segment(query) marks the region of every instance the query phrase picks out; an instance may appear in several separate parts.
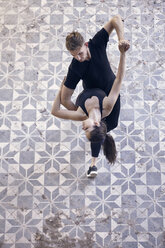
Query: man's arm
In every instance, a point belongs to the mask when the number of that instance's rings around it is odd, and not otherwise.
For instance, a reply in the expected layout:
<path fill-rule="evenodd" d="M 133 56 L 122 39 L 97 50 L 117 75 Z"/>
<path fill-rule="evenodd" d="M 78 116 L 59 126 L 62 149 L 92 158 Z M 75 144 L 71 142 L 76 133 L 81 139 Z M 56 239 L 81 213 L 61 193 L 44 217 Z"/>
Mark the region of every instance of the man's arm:
<path fill-rule="evenodd" d="M 66 109 L 62 109 L 60 108 L 61 106 L 61 89 L 60 89 L 55 99 L 52 107 L 51 114 L 59 118 L 72 120 L 81 121 L 85 120 L 87 117 L 85 113 L 83 112 L 81 108 L 79 108 L 75 111 L 70 110 Z"/>
<path fill-rule="evenodd" d="M 118 41 L 121 42 L 119 41 L 124 40 L 124 28 L 122 19 L 120 15 L 118 15 L 114 16 L 111 20 L 110 18 L 109 22 L 104 25 L 104 29 L 108 32 L 109 36 L 114 29 L 115 29 L 118 37 Z"/>
<path fill-rule="evenodd" d="M 75 90 L 67 88 L 64 84 L 62 87 L 61 94 L 61 104 L 69 110 L 76 110 L 77 108 L 73 102 L 71 101 L 71 97 L 74 91 Z"/>

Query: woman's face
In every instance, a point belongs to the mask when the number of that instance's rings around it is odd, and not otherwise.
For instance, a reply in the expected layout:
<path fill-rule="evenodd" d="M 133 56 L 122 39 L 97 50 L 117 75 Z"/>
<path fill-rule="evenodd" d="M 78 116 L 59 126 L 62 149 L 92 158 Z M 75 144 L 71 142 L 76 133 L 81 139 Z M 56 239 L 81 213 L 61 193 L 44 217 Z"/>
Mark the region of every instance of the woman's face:
<path fill-rule="evenodd" d="M 87 119 L 84 121 L 83 120 L 82 127 L 82 128 L 85 132 L 87 138 L 89 139 L 90 137 L 90 133 L 94 128 L 94 126 L 100 126 L 100 123 L 92 120 L 92 119 L 89 118 Z"/>

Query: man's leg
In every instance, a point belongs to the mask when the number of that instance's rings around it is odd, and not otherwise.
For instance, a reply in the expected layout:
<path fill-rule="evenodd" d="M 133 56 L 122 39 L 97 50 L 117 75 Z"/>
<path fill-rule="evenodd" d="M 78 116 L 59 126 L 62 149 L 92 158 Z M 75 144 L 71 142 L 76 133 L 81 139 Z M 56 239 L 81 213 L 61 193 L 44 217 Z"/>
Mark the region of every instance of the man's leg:
<path fill-rule="evenodd" d="M 118 126 L 118 122 L 120 111 L 120 94 L 119 96 L 111 113 L 111 114 L 104 119 L 107 127 L 107 132 L 108 132 L 114 129 Z"/>

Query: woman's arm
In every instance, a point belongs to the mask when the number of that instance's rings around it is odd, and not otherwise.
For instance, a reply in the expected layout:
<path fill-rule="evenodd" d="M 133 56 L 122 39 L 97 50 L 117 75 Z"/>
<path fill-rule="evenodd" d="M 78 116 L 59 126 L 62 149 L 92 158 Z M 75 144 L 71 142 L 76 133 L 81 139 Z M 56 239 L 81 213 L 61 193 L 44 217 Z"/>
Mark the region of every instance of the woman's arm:
<path fill-rule="evenodd" d="M 61 104 L 61 89 L 60 89 L 54 101 L 52 108 L 51 114 L 59 118 L 72 120 L 81 121 L 85 120 L 87 117 L 86 115 L 80 107 L 75 111 L 73 110 L 62 109 L 60 108 Z"/>
<path fill-rule="evenodd" d="M 126 52 L 129 48 L 129 44 L 127 42 L 123 41 L 119 44 L 120 56 L 120 60 L 119 64 L 116 78 L 114 82 L 111 90 L 108 96 L 104 98 L 103 103 L 103 109 L 105 113 L 103 117 L 104 117 L 110 114 L 114 106 L 119 95 L 122 81 L 124 77 L 125 67 L 125 62 Z"/>

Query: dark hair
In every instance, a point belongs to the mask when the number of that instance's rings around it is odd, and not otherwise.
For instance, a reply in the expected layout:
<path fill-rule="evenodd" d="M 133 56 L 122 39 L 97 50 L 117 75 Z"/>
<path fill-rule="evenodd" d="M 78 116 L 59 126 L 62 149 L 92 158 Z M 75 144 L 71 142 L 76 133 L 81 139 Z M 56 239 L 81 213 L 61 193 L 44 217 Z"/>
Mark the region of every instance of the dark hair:
<path fill-rule="evenodd" d="M 77 48 L 82 47 L 83 43 L 84 43 L 84 39 L 82 35 L 78 32 L 73 31 L 73 32 L 69 34 L 66 38 L 66 46 L 67 50 L 72 51 L 76 50 Z"/>
<path fill-rule="evenodd" d="M 102 121 L 101 120 L 99 128 L 98 126 L 94 126 L 94 129 L 90 132 L 90 136 L 89 140 L 92 142 L 101 142 L 103 147 L 103 150 L 104 154 L 109 162 L 112 164 L 114 164 L 116 160 L 117 154 L 117 152 L 115 142 L 113 138 L 110 134 L 107 134 L 107 129 L 106 124 Z"/>
<path fill-rule="evenodd" d="M 112 164 L 114 164 L 116 160 L 117 154 L 117 152 L 115 142 L 113 138 L 110 134 L 106 134 L 106 135 L 103 145 L 103 150 L 104 154 L 109 162 Z"/>

